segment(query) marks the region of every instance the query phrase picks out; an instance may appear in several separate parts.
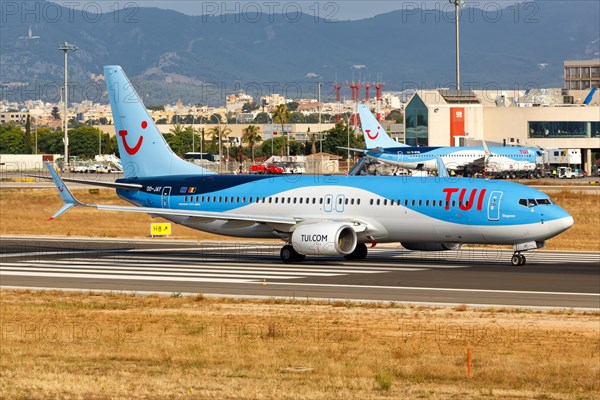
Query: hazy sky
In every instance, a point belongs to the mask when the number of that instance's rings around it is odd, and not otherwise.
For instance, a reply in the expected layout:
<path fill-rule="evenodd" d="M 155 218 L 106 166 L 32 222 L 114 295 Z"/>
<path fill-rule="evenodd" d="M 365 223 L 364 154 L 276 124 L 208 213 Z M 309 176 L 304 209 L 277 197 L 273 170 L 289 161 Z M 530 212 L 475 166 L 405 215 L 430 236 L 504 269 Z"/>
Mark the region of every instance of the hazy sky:
<path fill-rule="evenodd" d="M 389 0 L 385 1 L 379 0 L 372 1 L 362 0 L 235 0 L 198 1 L 194 0 L 135 0 L 131 1 L 113 0 L 90 1 L 86 0 L 52 0 L 57 3 L 78 8 L 85 7 L 85 3 L 91 3 L 89 10 L 100 10 L 104 12 L 111 12 L 117 3 L 122 7 L 129 7 L 133 5 L 139 7 L 154 7 L 175 10 L 190 15 L 218 15 L 222 13 L 230 13 L 245 12 L 254 13 L 258 11 L 266 13 L 294 13 L 300 11 L 306 14 L 323 18 L 337 20 L 360 19 L 366 18 L 398 9 L 413 9 L 419 7 L 435 8 L 443 10 L 452 10 L 453 6 L 446 0 Z M 466 4 L 470 7 L 483 7 L 487 4 L 491 4 L 495 7 L 507 7 L 524 0 L 467 0 Z"/>

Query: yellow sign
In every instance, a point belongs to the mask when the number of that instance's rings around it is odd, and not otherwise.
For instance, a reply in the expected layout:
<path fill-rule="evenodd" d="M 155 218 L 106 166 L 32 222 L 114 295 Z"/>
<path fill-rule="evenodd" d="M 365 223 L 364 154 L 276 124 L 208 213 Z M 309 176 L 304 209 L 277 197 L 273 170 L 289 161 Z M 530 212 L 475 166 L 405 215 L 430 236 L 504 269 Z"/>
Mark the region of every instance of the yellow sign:
<path fill-rule="evenodd" d="M 171 235 L 171 223 L 152 223 L 151 226 L 151 236 L 167 236 Z"/>

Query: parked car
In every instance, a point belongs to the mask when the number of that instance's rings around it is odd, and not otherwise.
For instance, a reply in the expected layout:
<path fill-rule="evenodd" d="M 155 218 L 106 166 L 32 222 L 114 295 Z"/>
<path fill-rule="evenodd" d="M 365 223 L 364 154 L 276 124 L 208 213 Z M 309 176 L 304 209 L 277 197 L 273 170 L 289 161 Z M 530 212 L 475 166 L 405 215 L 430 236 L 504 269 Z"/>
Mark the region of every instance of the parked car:
<path fill-rule="evenodd" d="M 559 167 L 557 171 L 558 178 L 563 179 L 583 178 L 583 174 L 581 170 L 579 169 L 572 169 L 569 167 Z"/>
<path fill-rule="evenodd" d="M 284 172 L 283 168 L 277 166 L 272 164 L 260 164 L 258 165 L 254 165 L 250 166 L 249 171 L 249 173 L 254 174 L 281 174 Z"/>

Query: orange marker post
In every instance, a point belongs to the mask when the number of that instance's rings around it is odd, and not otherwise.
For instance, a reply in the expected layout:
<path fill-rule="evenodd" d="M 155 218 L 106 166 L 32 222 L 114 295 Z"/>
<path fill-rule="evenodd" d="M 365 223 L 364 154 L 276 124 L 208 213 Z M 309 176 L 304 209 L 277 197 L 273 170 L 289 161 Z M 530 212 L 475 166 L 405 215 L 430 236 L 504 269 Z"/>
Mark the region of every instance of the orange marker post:
<path fill-rule="evenodd" d="M 470 380 L 471 376 L 471 353 L 470 348 L 467 348 L 467 376 Z"/>

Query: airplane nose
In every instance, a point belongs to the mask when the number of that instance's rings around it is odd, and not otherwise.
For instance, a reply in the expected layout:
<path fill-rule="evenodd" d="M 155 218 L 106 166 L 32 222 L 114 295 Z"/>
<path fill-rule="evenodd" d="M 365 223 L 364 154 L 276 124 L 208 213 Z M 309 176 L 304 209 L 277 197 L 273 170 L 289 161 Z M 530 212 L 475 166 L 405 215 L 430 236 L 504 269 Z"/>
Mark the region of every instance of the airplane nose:
<path fill-rule="evenodd" d="M 574 221 L 573 217 L 567 214 L 568 216 L 552 221 L 551 227 L 552 235 L 555 236 L 565 231 L 571 227 L 574 223 Z"/>

